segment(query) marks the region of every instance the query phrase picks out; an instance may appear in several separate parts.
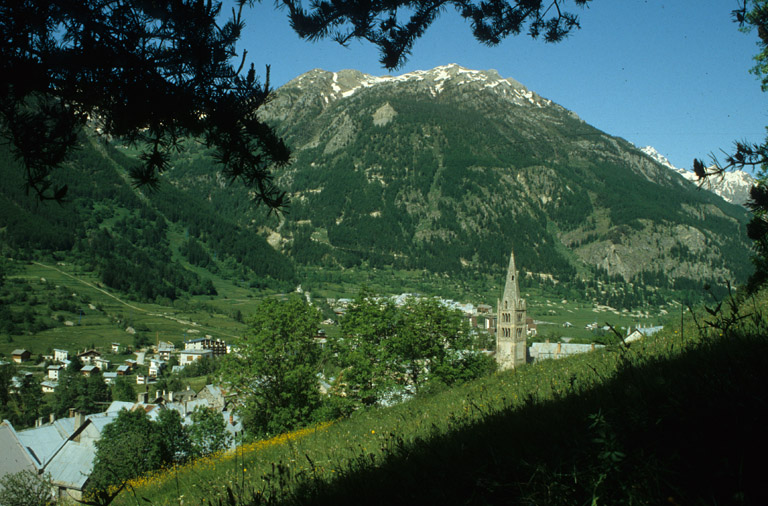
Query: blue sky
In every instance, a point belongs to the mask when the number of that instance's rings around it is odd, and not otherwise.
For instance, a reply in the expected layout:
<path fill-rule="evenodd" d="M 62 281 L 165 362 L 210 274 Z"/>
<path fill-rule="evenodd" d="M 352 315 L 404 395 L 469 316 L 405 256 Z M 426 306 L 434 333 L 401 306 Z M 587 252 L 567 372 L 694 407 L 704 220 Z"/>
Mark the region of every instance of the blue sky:
<path fill-rule="evenodd" d="M 768 122 L 768 94 L 761 92 L 757 78 L 749 73 L 757 47 L 757 35 L 741 33 L 729 14 L 738 6 L 737 0 L 594 0 L 588 9 L 569 8 L 579 14 L 582 27 L 563 42 L 551 45 L 522 36 L 511 37 L 495 48 L 482 45 L 472 37 L 467 24 L 453 12 L 448 10 L 415 46 L 411 57 L 401 69 L 389 73 L 379 65 L 377 49 L 364 42 L 353 42 L 345 48 L 330 40 L 312 43 L 300 40 L 290 29 L 285 11 L 276 11 L 271 2 L 257 4 L 246 12 L 246 32 L 241 43 L 258 70 L 271 63 L 273 86 L 278 86 L 316 67 L 331 71 L 350 68 L 374 75 L 397 74 L 454 63 L 476 70 L 496 69 L 503 77 L 512 77 L 535 92 L 577 113 L 582 119 L 605 132 L 621 137 L 639 146 L 652 145 L 676 166 L 690 169 L 694 157 L 705 158 L 731 148 L 735 140 L 762 142 Z"/>

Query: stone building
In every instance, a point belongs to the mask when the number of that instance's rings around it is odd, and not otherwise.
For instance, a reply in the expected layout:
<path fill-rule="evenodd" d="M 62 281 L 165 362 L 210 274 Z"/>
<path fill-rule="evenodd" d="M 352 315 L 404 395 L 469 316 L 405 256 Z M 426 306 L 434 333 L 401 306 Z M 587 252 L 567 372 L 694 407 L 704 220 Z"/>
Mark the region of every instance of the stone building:
<path fill-rule="evenodd" d="M 518 274 L 515 264 L 514 253 L 511 253 L 504 291 L 501 299 L 497 301 L 496 360 L 500 370 L 510 369 L 526 363 L 527 357 L 527 350 L 526 341 L 527 331 L 526 327 L 527 313 L 526 302 L 519 297 Z"/>

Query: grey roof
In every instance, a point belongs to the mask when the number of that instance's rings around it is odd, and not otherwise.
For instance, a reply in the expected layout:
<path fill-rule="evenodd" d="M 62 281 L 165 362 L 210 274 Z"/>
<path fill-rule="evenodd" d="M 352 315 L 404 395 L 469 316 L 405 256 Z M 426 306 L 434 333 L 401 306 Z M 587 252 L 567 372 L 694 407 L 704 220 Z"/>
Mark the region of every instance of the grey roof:
<path fill-rule="evenodd" d="M 113 401 L 109 406 L 106 411 L 106 413 L 112 413 L 116 414 L 123 409 L 130 410 L 134 407 L 135 403 L 131 402 L 123 401 Z"/>
<path fill-rule="evenodd" d="M 29 352 L 29 350 L 23 349 L 16 349 L 12 351 L 12 355 L 21 355 L 22 353 Z"/>
<path fill-rule="evenodd" d="M 93 425 L 97 429 L 100 435 L 103 431 L 104 427 L 115 420 L 117 416 L 117 412 L 107 412 L 103 413 L 100 413 L 88 415 L 86 417 Z"/>
<path fill-rule="evenodd" d="M 92 470 L 96 450 L 95 446 L 89 443 L 80 443 L 73 441 L 68 441 L 46 467 L 45 470 L 50 476 L 53 482 L 57 485 L 82 490 Z"/>
<path fill-rule="evenodd" d="M 652 327 L 647 327 L 637 328 L 637 332 L 638 331 L 643 334 L 643 335 L 648 336 L 652 335 L 662 330 L 664 326 L 654 326 Z"/>
<path fill-rule="evenodd" d="M 9 421 L 5 420 L 0 425 L 0 455 L 3 455 L 0 459 L 0 477 L 23 470 L 36 470 L 37 464 L 19 441 L 17 433 Z"/>
<path fill-rule="evenodd" d="M 592 351 L 594 345 L 590 344 L 564 343 L 542 343 L 533 343 L 530 348 L 530 356 L 534 359 L 559 358 L 571 355 Z M 604 348 L 605 345 L 595 344 L 594 349 Z M 560 350 L 558 354 L 558 346 L 560 346 Z"/>
<path fill-rule="evenodd" d="M 53 380 L 46 380 L 41 382 L 41 386 L 43 386 L 55 389 L 57 386 L 58 388 L 58 382 Z"/>
<path fill-rule="evenodd" d="M 35 460 L 38 466 L 45 466 L 52 458 L 74 432 L 74 418 L 71 423 L 67 422 L 68 418 L 61 420 L 57 420 L 52 424 L 48 424 L 38 427 L 17 432 L 19 441 L 30 453 Z"/>

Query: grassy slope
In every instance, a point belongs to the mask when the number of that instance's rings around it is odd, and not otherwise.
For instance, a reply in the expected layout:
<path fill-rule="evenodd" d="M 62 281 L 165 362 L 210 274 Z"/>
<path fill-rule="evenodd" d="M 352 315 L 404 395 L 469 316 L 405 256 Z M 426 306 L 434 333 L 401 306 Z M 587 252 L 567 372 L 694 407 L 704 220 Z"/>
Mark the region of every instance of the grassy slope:
<path fill-rule="evenodd" d="M 765 320 L 736 331 L 706 332 L 704 338 L 689 331 L 684 338 L 673 330 L 630 346 L 557 361 L 548 361 L 492 376 L 459 388 L 386 409 L 363 412 L 329 427 L 263 442 L 234 455 L 198 463 L 138 484 L 134 494 L 124 493 L 116 503 L 177 504 L 182 493 L 184 503 L 255 504 L 444 504 L 765 504 L 768 499 L 763 483 L 763 459 L 768 446 L 763 424 L 768 412 L 764 388 L 768 377 L 762 358 L 768 351 Z M 227 488 L 235 493 L 228 501 Z"/>
<path fill-rule="evenodd" d="M 199 332 L 187 334 L 187 338 L 208 334 L 227 340 L 241 333 L 244 326 L 228 317 L 198 308 L 183 309 L 136 302 L 103 288 L 93 273 L 75 271 L 71 265 L 55 265 L 40 263 L 31 263 L 23 266 L 21 272 L 13 274 L 8 278 L 19 278 L 29 281 L 32 290 L 44 294 L 45 284 L 42 279 L 56 287 L 65 287 L 72 293 L 85 297 L 98 309 L 92 309 L 86 304 L 79 304 L 83 310 L 82 320 L 77 314 L 56 313 L 73 322 L 74 326 L 59 325 L 31 336 L 13 336 L 13 342 L 3 340 L 0 344 L 0 354 L 5 355 L 15 348 L 24 347 L 36 354 L 41 354 L 53 348 L 67 349 L 71 351 L 80 350 L 92 344 L 100 348 L 109 347 L 113 341 L 131 346 L 134 338 L 123 329 L 127 324 L 137 328 L 150 329 L 144 331 L 153 341 L 157 339 L 178 342 L 184 339 L 184 332 L 191 329 Z M 39 310 L 40 315 L 47 315 L 50 310 L 42 305 Z M 205 302 L 207 298 L 201 298 L 201 302 Z"/>

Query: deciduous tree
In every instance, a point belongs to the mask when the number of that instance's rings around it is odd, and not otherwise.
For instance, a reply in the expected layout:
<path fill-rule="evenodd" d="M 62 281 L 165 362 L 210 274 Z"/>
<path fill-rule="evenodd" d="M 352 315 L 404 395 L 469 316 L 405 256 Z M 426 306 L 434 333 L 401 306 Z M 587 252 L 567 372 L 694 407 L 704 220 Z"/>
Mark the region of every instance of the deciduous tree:
<path fill-rule="evenodd" d="M 309 422 L 320 403 L 319 385 L 317 375 L 320 350 L 313 340 L 320 322 L 320 313 L 299 297 L 292 297 L 287 300 L 265 299 L 254 309 L 254 314 L 247 322 L 249 327 L 244 336 L 235 340 L 234 347 L 237 351 L 229 356 L 229 362 L 224 369 L 225 378 L 238 393 L 243 402 L 240 408 L 246 430 L 255 435 L 266 435 L 279 433 Z"/>
<path fill-rule="evenodd" d="M 395 333 L 397 309 L 390 300 L 375 297 L 369 290 L 363 289 L 349 307 L 341 322 L 341 333 L 339 337 L 329 339 L 332 351 L 336 354 L 341 370 L 336 380 L 336 393 L 365 405 L 371 405 L 379 400 L 383 392 L 394 385 L 393 364 L 390 342 Z"/>
<path fill-rule="evenodd" d="M 189 436 L 192 455 L 196 457 L 208 455 L 228 448 L 231 442 L 231 438 L 229 434 L 226 430 L 226 422 L 220 412 L 200 406 L 197 406 L 191 415 L 193 423 L 189 428 Z"/>

